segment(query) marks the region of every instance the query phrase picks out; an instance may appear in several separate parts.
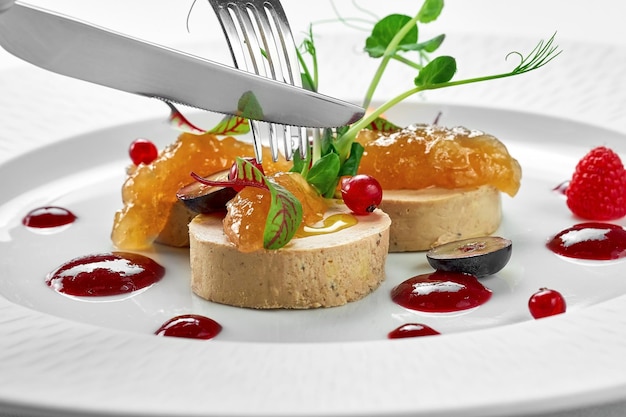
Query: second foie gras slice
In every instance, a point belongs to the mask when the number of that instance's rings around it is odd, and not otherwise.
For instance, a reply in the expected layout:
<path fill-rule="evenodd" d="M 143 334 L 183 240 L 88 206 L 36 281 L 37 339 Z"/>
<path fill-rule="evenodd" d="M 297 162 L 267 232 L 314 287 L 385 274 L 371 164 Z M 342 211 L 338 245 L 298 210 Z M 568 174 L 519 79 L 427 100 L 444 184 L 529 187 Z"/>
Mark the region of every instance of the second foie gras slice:
<path fill-rule="evenodd" d="M 483 186 L 475 188 L 456 189 L 452 190 L 436 187 L 419 190 L 386 190 L 380 207 L 392 218 L 390 237 L 390 252 L 424 251 L 438 245 L 467 238 L 489 235 L 498 229 L 502 219 L 501 194 L 494 186 Z"/>

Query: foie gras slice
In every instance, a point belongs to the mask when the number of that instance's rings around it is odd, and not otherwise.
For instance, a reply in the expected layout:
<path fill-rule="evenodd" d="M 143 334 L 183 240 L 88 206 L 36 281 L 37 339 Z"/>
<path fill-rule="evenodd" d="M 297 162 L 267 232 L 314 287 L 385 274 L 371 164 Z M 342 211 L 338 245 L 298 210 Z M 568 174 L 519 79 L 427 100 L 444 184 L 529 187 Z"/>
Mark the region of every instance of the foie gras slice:
<path fill-rule="evenodd" d="M 392 221 L 390 232 L 390 252 L 424 251 L 441 244 L 463 239 L 488 235 L 496 231 L 502 220 L 501 193 L 495 187 L 487 185 L 468 189 L 448 189 L 433 187 L 420 190 L 384 190 L 382 203 L 379 208 L 387 213 Z"/>
<path fill-rule="evenodd" d="M 249 253 L 240 253 L 233 244 L 228 241 L 223 231 L 222 216 L 199 215 L 192 220 L 189 226 L 190 243 L 191 285 L 193 292 L 201 297 L 214 302 L 236 306 L 260 309 L 301 309 L 338 306 L 361 299 L 377 288 L 385 278 L 385 263 L 389 247 L 390 217 L 379 209 L 367 216 L 357 216 L 358 224 L 335 232 L 296 238 L 280 250 L 261 250 Z M 326 216 L 350 211 L 342 204 L 333 204 Z"/>

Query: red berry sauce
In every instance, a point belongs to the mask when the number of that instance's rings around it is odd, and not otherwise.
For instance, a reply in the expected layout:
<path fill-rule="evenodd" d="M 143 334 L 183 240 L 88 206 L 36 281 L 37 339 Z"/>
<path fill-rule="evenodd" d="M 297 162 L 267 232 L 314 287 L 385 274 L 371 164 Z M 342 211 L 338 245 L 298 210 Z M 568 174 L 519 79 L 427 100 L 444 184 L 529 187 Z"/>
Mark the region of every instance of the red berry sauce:
<path fill-rule="evenodd" d="M 547 242 L 547 247 L 556 254 L 571 258 L 591 260 L 612 260 L 622 258 L 626 256 L 626 230 L 619 225 L 597 222 L 587 222 L 575 225 L 560 232 Z"/>
<path fill-rule="evenodd" d="M 480 306 L 489 300 L 492 294 L 491 290 L 482 285 L 475 276 L 458 272 L 436 271 L 431 273 L 415 276 L 403 282 L 391 290 L 391 297 L 394 302 L 406 308 L 424 312 L 433 312 L 438 313 L 460 311 Z"/>
<path fill-rule="evenodd" d="M 77 217 L 71 212 L 65 208 L 53 206 L 44 206 L 30 211 L 22 220 L 23 225 L 33 228 L 55 228 L 73 223 Z"/>
<path fill-rule="evenodd" d="M 401 326 L 395 329 L 388 334 L 388 338 L 391 339 L 401 338 L 416 337 L 436 335 L 439 335 L 440 333 L 427 325 L 415 323 L 409 323 Z"/>
<path fill-rule="evenodd" d="M 139 254 L 123 252 L 113 252 L 92 255 L 76 258 L 62 265 L 48 275 L 46 282 L 53 289 L 61 293 L 76 296 L 108 296 L 129 293 L 149 286 L 159 281 L 165 275 L 165 268 L 150 258 Z"/>
<path fill-rule="evenodd" d="M 199 315 L 189 314 L 191 315 L 181 315 L 173 318 L 164 323 L 155 333 L 158 336 L 165 336 L 198 339 L 211 339 L 218 335 L 222 329 L 221 325 L 212 319 Z"/>

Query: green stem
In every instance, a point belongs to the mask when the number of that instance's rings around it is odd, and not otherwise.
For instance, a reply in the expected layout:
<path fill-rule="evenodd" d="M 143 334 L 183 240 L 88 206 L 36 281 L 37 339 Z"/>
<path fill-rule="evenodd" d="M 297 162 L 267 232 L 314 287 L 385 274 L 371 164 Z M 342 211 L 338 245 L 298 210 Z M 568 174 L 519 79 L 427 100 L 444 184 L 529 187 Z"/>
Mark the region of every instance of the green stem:
<path fill-rule="evenodd" d="M 297 54 L 301 69 L 301 74 L 303 74 L 306 78 L 310 86 L 316 86 L 316 82 L 314 78 L 311 75 L 305 61 L 300 53 Z"/>
<path fill-rule="evenodd" d="M 399 30 L 388 45 L 382 58 L 378 68 L 368 88 L 362 105 L 364 108 L 368 108 L 371 103 L 374 93 L 391 58 L 394 57 L 398 45 L 408 32 L 416 25 L 419 15 L 416 15 Z"/>
<path fill-rule="evenodd" d="M 408 66 L 418 70 L 418 71 L 422 69 L 424 65 L 421 65 L 400 55 L 396 54 L 392 56 L 392 58 Z"/>
<path fill-rule="evenodd" d="M 321 158 L 321 136 L 323 133 L 320 129 L 316 129 L 312 131 L 313 135 L 312 156 L 311 154 L 312 162 L 313 163 L 314 163 Z"/>
<path fill-rule="evenodd" d="M 442 83 L 418 86 L 406 91 L 399 95 L 389 100 L 380 106 L 373 112 L 355 123 L 340 137 L 336 141 L 336 147 L 339 152 L 341 160 L 343 161 L 347 158 L 352 143 L 356 138 L 358 132 L 365 128 L 385 112 L 404 100 L 413 95 L 423 91 L 439 89 L 491 80 L 513 76 L 520 74 L 527 71 L 517 72 L 517 69 L 511 72 L 472 78 Z"/>

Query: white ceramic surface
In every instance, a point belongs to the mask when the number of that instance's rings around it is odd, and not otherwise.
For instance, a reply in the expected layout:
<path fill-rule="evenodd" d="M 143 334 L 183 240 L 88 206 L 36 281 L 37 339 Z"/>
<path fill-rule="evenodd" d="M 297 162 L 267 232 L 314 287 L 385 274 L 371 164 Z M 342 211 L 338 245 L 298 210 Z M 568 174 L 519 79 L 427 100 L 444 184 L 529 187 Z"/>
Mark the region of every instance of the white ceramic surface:
<path fill-rule="evenodd" d="M 561 259 L 544 248 L 546 238 L 577 221 L 569 214 L 562 197 L 552 189 L 566 179 L 593 136 L 624 154 L 624 135 L 592 126 L 530 114 L 451 105 L 404 105 L 389 116 L 401 123 L 424 120 L 442 111 L 442 123 L 453 125 L 478 125 L 506 139 L 507 145 L 525 169 L 522 191 L 514 199 L 504 198 L 505 221 L 497 233 L 514 241 L 514 255 L 505 270 L 482 281 L 494 291 L 493 299 L 476 309 L 453 314 L 422 314 L 401 308 L 390 301 L 389 290 L 408 277 L 431 270 L 422 254 L 391 254 L 387 269 L 388 277 L 383 286 L 365 299 L 339 308 L 305 311 L 258 311 L 227 307 L 203 301 L 189 293 L 187 252 L 157 246 L 149 255 L 167 267 L 167 278 L 150 288 L 129 296 L 85 300 L 58 295 L 44 284 L 45 274 L 72 257 L 112 250 L 109 238 L 112 214 L 120 206 L 119 189 L 125 172 L 127 143 L 137 136 L 147 136 L 163 146 L 175 134 L 157 120 L 116 127 L 69 139 L 9 161 L 0 167 L 0 176 L 21 179 L 2 185 L 0 247 L 2 254 L 0 363 L 2 367 L 0 399 L 6 404 L 99 412 L 141 412 L 171 415 L 297 415 L 398 414 L 409 412 L 415 415 L 512 415 L 512 404 L 516 412 L 575 406 L 618 397 L 626 385 L 623 363 L 626 289 L 622 262 L 574 262 Z M 214 341 L 206 342 L 157 338 L 151 334 L 167 319 L 182 313 L 204 314 L 220 322 L 225 329 Z M 80 216 L 73 226 L 51 234 L 34 233 L 21 225 L 22 216 L 30 209 L 45 205 L 61 205 Z M 559 289 L 568 301 L 568 314 L 534 322 L 526 306 L 529 295 L 542 286 Z M 388 332 L 405 322 L 423 322 L 442 332 L 443 336 L 406 340 L 385 340 Z M 242 389 L 248 390 L 245 403 L 240 400 Z"/>
<path fill-rule="evenodd" d="M 388 289 L 400 279 L 428 269 L 422 255 L 394 256 L 386 285 L 366 300 L 344 308 L 307 312 L 252 312 L 204 303 L 191 295 L 185 285 L 185 254 L 161 248 L 153 254 L 176 275 L 139 295 L 115 302 L 82 302 L 57 295 L 43 285 L 43 274 L 71 256 L 111 249 L 108 234 L 112 213 L 119 205 L 119 188 L 126 162 L 125 147 L 136 136 L 151 137 L 163 145 L 174 135 L 160 121 L 167 113 L 161 104 L 56 77 L 33 68 L 12 69 L 2 74 L 0 153 L 1 198 L 0 203 L 0 271 L 0 412 L 45 415 L 89 412 L 167 415 L 297 415 L 382 414 L 497 416 L 555 412 L 623 399 L 626 392 L 624 296 L 626 286 L 617 274 L 624 264 L 583 265 L 558 259 L 543 249 L 543 239 L 575 221 L 551 188 L 567 177 L 578 158 L 593 145 L 609 144 L 625 155 L 626 118 L 621 107 L 626 101 L 622 78 L 626 53 L 620 46 L 561 41 L 565 54 L 545 69 L 519 78 L 429 94 L 395 113 L 402 123 L 427 119 L 442 110 L 443 122 L 481 128 L 502 138 L 524 167 L 524 185 L 516 199 L 504 198 L 506 218 L 500 233 L 515 240 L 514 258 L 505 270 L 484 282 L 496 293 L 489 304 L 463 315 L 423 316 L 400 309 L 388 302 Z M 356 55 L 357 43 L 350 37 L 326 36 L 320 44 L 328 45 L 321 74 L 334 74 L 323 90 L 341 97 L 358 98 L 370 74 L 371 64 Z M 460 34 L 447 48 L 465 64 L 460 71 L 467 74 L 503 65 L 502 58 L 508 51 L 534 45 L 535 37 L 497 38 Z M 150 334 L 165 318 L 189 311 L 205 313 L 226 325 L 222 335 L 210 342 L 155 338 Z M 54 202 L 77 211 L 82 220 L 60 234 L 40 236 L 18 226 L 25 209 L 46 202 Z M 554 286 L 565 292 L 570 308 L 566 315 L 533 322 L 524 306 L 528 296 L 539 285 Z M 437 337 L 395 341 L 384 340 L 386 332 L 410 317 L 416 317 L 447 334 Z M 381 86 L 381 99 L 391 93 L 407 75 L 401 69 Z M 202 50 L 206 45 L 192 44 L 189 49 Z M 14 156 L 33 149 L 17 160 Z"/>

